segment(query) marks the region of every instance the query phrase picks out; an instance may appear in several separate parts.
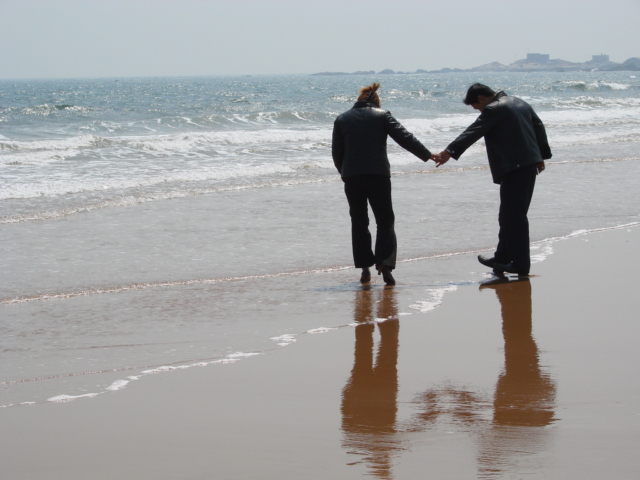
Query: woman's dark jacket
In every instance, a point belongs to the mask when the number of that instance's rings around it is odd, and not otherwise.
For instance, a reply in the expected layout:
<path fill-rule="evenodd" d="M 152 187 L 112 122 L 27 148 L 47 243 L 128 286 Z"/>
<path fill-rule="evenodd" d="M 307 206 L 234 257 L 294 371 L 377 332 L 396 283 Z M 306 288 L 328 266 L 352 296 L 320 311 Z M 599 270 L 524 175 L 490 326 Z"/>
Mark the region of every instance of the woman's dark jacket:
<path fill-rule="evenodd" d="M 493 101 L 485 106 L 478 119 L 453 141 L 446 149 L 456 160 L 463 154 L 465 150 L 482 137 L 484 138 L 492 176 L 494 183 L 500 184 L 503 176 L 507 173 L 521 167 L 541 162 L 552 157 L 543 123 L 529 104 L 519 98 L 507 95 L 503 92 L 499 92 Z"/>
<path fill-rule="evenodd" d="M 387 154 L 387 136 L 389 136 L 402 147 L 426 162 L 431 156 L 430 151 L 392 116 L 390 112 L 376 107 L 371 102 L 359 101 L 351 109 L 340 115 L 335 119 L 332 140 L 332 155 L 335 166 L 343 179 L 348 177 L 371 174 L 382 175 L 390 177 L 390 166 Z"/>

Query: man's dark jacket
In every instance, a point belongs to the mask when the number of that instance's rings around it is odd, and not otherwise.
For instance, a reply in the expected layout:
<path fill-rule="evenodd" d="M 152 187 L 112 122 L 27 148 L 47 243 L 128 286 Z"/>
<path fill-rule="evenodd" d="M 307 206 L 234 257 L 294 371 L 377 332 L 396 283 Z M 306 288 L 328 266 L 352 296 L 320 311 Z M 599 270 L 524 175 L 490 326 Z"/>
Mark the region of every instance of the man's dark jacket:
<path fill-rule="evenodd" d="M 505 174 L 520 167 L 541 162 L 552 157 L 544 125 L 531 106 L 519 98 L 507 95 L 503 92 L 499 92 L 493 101 L 486 105 L 478 119 L 453 141 L 446 149 L 454 159 L 458 159 L 471 145 L 484 136 L 487 153 L 494 183 L 500 184 L 502 179 Z"/>
<path fill-rule="evenodd" d="M 363 175 L 375 174 L 390 177 L 390 165 L 387 155 L 387 136 L 389 136 L 401 146 L 424 161 L 428 161 L 431 155 L 430 151 L 392 116 L 390 112 L 376 107 L 371 102 L 359 101 L 351 109 L 340 115 L 335 119 L 332 140 L 332 155 L 334 163 L 342 178 Z"/>

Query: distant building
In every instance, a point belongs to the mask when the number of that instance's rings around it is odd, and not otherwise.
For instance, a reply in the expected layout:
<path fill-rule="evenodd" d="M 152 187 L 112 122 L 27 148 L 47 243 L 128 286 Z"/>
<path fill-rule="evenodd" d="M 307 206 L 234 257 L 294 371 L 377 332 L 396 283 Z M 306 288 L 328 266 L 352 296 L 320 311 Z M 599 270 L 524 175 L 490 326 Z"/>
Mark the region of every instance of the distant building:
<path fill-rule="evenodd" d="M 549 54 L 532 53 L 528 53 L 527 56 L 527 63 L 542 64 L 544 64 L 548 63 L 549 59 Z"/>
<path fill-rule="evenodd" d="M 599 55 L 592 55 L 592 58 L 591 63 L 600 63 L 598 64 L 605 63 L 609 63 L 609 55 L 606 55 L 603 54 Z"/>

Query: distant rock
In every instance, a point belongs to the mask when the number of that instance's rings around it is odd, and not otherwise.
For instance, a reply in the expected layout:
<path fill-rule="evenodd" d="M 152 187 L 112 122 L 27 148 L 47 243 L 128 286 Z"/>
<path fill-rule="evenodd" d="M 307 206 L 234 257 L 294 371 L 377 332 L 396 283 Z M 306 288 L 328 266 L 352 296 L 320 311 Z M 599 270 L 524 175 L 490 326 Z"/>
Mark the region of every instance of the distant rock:
<path fill-rule="evenodd" d="M 498 62 L 493 62 L 491 63 L 472 68 L 471 70 L 474 71 L 502 71 L 506 69 L 506 66 Z"/>
<path fill-rule="evenodd" d="M 607 69 L 609 71 L 640 71 L 640 58 L 633 57 L 628 59 L 620 65 L 616 65 Z"/>
<path fill-rule="evenodd" d="M 439 70 L 435 70 L 427 72 L 425 73 L 444 73 L 457 72 L 461 72 L 465 71 L 463 69 L 455 68 L 450 68 L 446 67 Z"/>
<path fill-rule="evenodd" d="M 636 57 L 632 57 L 625 61 L 623 64 L 630 64 L 636 67 L 640 67 L 640 58 Z"/>
<path fill-rule="evenodd" d="M 318 72 L 320 73 L 315 73 L 310 76 L 333 76 L 346 75 L 350 75 L 349 73 L 345 72 Z"/>
<path fill-rule="evenodd" d="M 507 66 L 496 61 L 469 69 L 445 68 L 430 71 L 419 69 L 414 72 L 395 71 L 391 69 L 385 69 L 377 73 L 378 75 L 405 74 L 426 74 L 460 72 L 544 72 L 555 71 L 559 72 L 582 71 L 640 71 L 640 58 L 633 57 L 620 64 L 610 61 L 608 54 L 593 55 L 591 60 L 579 63 L 558 59 L 550 59 L 548 54 L 528 54 L 526 59 L 517 60 Z M 374 75 L 376 71 L 359 71 L 351 73 L 341 72 L 326 72 L 311 74 L 314 75 Z"/>
<path fill-rule="evenodd" d="M 310 76 L 338 76 L 359 75 L 371 75 L 375 74 L 375 70 L 371 70 L 369 71 L 356 71 L 351 73 L 343 72 L 325 72 L 315 73 Z"/>

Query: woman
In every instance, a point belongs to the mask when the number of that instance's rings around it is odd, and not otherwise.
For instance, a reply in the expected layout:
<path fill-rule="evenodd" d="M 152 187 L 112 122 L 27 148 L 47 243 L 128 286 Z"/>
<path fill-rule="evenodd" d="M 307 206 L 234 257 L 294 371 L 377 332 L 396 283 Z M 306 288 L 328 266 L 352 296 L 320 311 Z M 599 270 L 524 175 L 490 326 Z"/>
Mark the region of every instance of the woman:
<path fill-rule="evenodd" d="M 371 281 L 370 268 L 373 264 L 387 285 L 396 285 L 391 272 L 395 268 L 397 243 L 394 228 L 394 215 L 391 196 L 390 166 L 386 150 L 387 135 L 402 147 L 424 161 L 437 160 L 438 156 L 433 154 L 392 116 L 390 112 L 380 108 L 379 83 L 374 83 L 360 89 L 358 99 L 351 109 L 338 116 L 334 123 L 332 142 L 332 155 L 334 163 L 345 184 L 345 192 L 349 204 L 352 227 L 352 244 L 355 267 L 363 269 L 360 281 L 363 285 Z M 376 221 L 377 229 L 375 253 L 372 249 L 372 239 L 369 231 L 368 204 L 370 204 Z"/>

